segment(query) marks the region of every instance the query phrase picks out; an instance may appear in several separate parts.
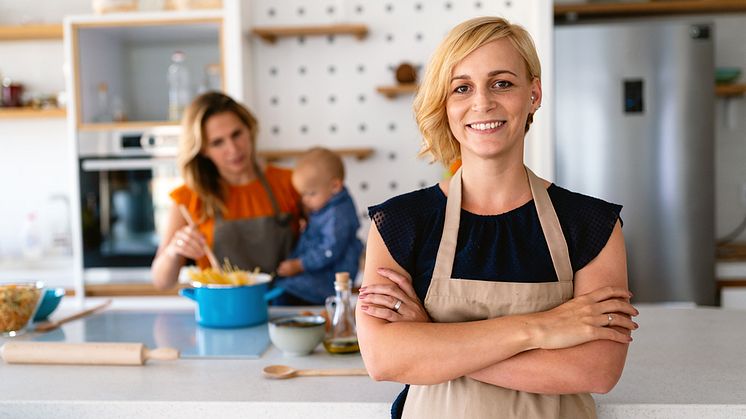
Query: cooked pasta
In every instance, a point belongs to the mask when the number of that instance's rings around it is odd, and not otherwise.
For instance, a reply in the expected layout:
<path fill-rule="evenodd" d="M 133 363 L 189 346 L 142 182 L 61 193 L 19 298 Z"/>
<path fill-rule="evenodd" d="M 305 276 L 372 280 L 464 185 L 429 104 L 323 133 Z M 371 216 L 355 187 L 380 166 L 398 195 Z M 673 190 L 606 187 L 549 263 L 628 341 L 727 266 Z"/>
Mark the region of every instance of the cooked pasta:
<path fill-rule="evenodd" d="M 8 284 L 6 285 L 0 285 L 0 333 L 5 333 L 22 329 L 30 319 L 36 307 L 42 291 L 33 284 Z"/>
<path fill-rule="evenodd" d="M 245 271 L 232 264 L 226 259 L 223 264 L 222 271 L 218 271 L 212 268 L 201 269 L 192 269 L 188 271 L 188 275 L 191 280 L 203 284 L 236 285 L 240 286 L 247 285 L 252 285 L 256 283 L 256 275 L 260 273 L 258 267 L 252 272 Z"/>

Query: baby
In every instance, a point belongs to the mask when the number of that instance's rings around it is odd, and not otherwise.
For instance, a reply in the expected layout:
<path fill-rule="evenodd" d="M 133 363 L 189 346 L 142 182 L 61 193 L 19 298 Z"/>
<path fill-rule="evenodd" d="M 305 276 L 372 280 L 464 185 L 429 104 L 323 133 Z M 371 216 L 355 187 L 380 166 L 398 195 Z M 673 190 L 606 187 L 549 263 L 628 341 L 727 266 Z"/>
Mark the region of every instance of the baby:
<path fill-rule="evenodd" d="M 340 157 L 328 149 L 317 147 L 306 152 L 298 161 L 292 176 L 292 184 L 300 194 L 308 219 L 308 223 L 289 259 L 280 263 L 277 272 L 281 277 L 275 283 L 286 291 L 275 302 L 281 305 L 323 305 L 327 296 L 334 295 L 334 277 L 336 272 L 349 272 L 351 279 L 356 276 L 359 266 L 359 261 L 363 246 L 357 235 L 360 225 L 354 203 L 344 185 L 344 166 Z"/>

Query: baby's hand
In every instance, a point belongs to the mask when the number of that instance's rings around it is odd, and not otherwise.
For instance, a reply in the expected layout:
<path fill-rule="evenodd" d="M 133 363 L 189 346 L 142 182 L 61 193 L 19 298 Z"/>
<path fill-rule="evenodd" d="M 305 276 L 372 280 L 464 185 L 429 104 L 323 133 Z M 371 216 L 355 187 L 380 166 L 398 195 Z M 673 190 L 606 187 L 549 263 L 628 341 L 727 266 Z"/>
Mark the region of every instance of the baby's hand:
<path fill-rule="evenodd" d="M 302 264 L 300 259 L 289 259 L 280 263 L 277 269 L 277 274 L 284 277 L 292 276 L 297 274 L 303 272 Z"/>

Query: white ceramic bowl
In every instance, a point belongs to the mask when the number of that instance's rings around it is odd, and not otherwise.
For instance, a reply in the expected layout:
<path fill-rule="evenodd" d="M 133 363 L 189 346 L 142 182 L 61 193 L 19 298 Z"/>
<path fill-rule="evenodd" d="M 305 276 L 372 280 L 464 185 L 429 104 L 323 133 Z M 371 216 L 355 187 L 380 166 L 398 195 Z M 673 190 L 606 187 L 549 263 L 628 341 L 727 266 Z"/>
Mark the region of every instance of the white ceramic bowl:
<path fill-rule="evenodd" d="M 325 332 L 325 318 L 318 315 L 296 315 L 269 320 L 269 335 L 272 343 L 286 355 L 295 356 L 300 356 L 310 354 L 319 344 L 323 340 Z"/>

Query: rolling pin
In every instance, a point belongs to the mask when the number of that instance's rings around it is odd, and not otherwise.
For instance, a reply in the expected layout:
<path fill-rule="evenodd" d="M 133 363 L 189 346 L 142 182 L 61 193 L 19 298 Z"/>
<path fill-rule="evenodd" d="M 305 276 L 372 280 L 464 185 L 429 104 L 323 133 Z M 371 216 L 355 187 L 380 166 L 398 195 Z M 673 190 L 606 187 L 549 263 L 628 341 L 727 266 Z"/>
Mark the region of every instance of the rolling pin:
<path fill-rule="evenodd" d="M 71 364 L 94 365 L 143 365 L 148 360 L 174 360 L 179 358 L 179 351 L 173 348 L 161 348 L 150 350 L 141 343 L 113 343 L 109 342 L 99 343 L 18 342 L 9 342 L 0 347 L 0 355 L 6 363 L 12 364 L 16 363 L 29 364 Z"/>

